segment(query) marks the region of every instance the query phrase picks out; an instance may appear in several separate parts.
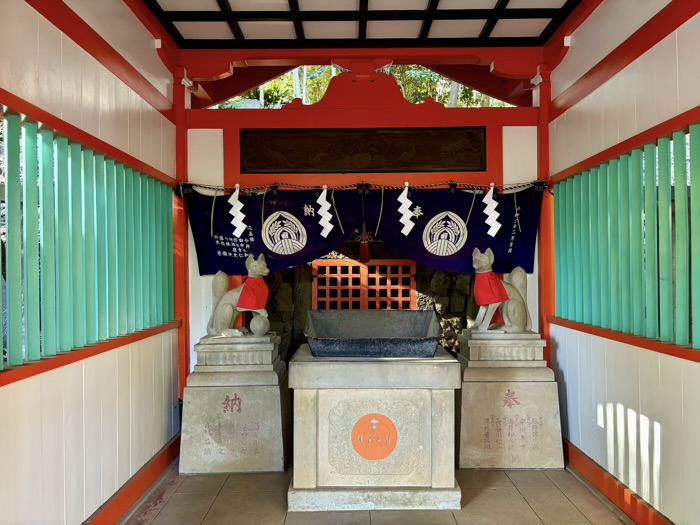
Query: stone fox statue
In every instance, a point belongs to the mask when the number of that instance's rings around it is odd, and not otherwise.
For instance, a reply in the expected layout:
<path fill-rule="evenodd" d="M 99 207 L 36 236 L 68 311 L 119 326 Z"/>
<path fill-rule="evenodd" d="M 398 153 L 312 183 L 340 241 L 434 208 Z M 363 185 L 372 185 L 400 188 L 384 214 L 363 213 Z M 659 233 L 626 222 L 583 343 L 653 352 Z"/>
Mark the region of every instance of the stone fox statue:
<path fill-rule="evenodd" d="M 268 291 L 263 278 L 269 274 L 264 255 L 260 254 L 256 260 L 252 254 L 247 258 L 246 265 L 248 276 L 242 286 L 229 290 L 229 276 L 220 270 L 214 277 L 212 282 L 213 310 L 207 328 L 207 335 L 212 336 L 233 336 L 242 335 L 242 331 L 232 328 L 238 316 L 241 311 L 253 311 L 254 318 L 251 322 L 251 329 L 253 333 L 266 332 L 265 326 L 270 327 L 265 307 L 267 301 Z"/>
<path fill-rule="evenodd" d="M 472 254 L 475 271 L 474 297 L 479 309 L 473 329 L 481 331 L 488 330 L 492 317 L 498 308 L 505 322 L 502 329 L 507 332 L 520 332 L 531 331 L 531 321 L 525 299 L 527 291 L 526 272 L 520 267 L 516 267 L 511 273 L 511 283 L 500 280 L 491 269 L 494 261 L 494 255 L 490 247 L 483 254 L 477 247 Z"/>

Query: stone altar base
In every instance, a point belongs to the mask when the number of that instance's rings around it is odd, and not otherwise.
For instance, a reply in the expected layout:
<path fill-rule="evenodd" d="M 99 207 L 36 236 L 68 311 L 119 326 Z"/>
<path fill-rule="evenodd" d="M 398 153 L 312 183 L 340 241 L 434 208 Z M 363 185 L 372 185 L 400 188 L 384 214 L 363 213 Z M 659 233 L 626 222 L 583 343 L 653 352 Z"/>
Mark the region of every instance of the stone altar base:
<path fill-rule="evenodd" d="M 302 345 L 290 363 L 290 387 L 294 389 L 294 475 L 288 494 L 289 512 L 306 511 L 405 509 L 424 509 L 428 508 L 459 509 L 461 496 L 455 477 L 455 433 L 454 420 L 455 390 L 460 387 L 460 364 L 441 347 L 433 358 L 313 358 L 307 345 Z"/>
<path fill-rule="evenodd" d="M 464 330 L 459 339 L 462 349 L 468 348 L 468 359 L 463 374 L 459 468 L 564 468 L 558 393 L 553 371 L 547 367 L 543 357 L 544 342 L 537 333 L 514 334 L 486 332 L 472 332 Z"/>
<path fill-rule="evenodd" d="M 230 473 L 283 471 L 289 454 L 290 407 L 286 365 L 278 356 L 279 338 L 273 332 L 262 336 L 247 335 L 238 337 L 204 337 L 195 347 L 198 357 L 194 372 L 189 376 L 185 390 L 179 467 L 182 474 Z"/>

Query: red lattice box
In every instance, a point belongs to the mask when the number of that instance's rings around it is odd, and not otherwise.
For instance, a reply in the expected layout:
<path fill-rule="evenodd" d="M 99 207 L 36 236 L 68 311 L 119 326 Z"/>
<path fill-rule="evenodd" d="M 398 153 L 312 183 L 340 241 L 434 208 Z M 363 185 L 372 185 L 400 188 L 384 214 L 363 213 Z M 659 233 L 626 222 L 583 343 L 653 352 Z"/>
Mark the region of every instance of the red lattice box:
<path fill-rule="evenodd" d="M 408 260 L 372 260 L 365 264 L 352 260 L 317 260 L 313 262 L 313 297 L 312 308 L 318 310 L 370 310 L 374 309 L 389 310 L 412 310 L 416 308 L 415 273 L 415 262 Z"/>

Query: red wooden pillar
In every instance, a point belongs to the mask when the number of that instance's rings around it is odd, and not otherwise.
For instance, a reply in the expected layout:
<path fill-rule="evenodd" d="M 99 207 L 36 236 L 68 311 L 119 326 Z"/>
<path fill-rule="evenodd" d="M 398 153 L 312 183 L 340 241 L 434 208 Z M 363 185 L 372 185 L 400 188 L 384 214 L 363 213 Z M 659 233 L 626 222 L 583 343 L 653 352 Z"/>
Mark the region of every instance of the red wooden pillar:
<path fill-rule="evenodd" d="M 549 367 L 550 363 L 550 325 L 548 321 L 549 317 L 554 315 L 555 299 L 555 280 L 553 195 L 546 191 L 543 196 L 542 208 L 539 229 L 538 261 L 539 277 L 538 285 L 539 289 L 539 312 L 541 332 L 546 344 L 544 351 L 544 357 Z M 551 87 L 550 74 L 546 66 L 542 65 L 539 72 L 543 79 L 537 88 L 535 104 L 539 106 L 538 137 L 538 179 L 546 181 L 549 179 L 550 162 L 549 151 L 550 144 L 549 137 L 549 114 L 551 99 Z"/>
<path fill-rule="evenodd" d="M 175 318 L 182 321 L 178 333 L 178 368 L 180 398 L 184 397 L 183 393 L 189 371 L 189 283 L 187 211 L 183 197 L 174 197 L 173 213 L 174 257 L 174 284 Z M 173 95 L 173 103 L 175 111 L 176 139 L 176 178 L 178 182 L 187 182 L 188 178 L 187 167 L 187 135 L 186 114 L 188 94 L 182 82 L 186 72 L 181 67 L 174 76 Z"/>

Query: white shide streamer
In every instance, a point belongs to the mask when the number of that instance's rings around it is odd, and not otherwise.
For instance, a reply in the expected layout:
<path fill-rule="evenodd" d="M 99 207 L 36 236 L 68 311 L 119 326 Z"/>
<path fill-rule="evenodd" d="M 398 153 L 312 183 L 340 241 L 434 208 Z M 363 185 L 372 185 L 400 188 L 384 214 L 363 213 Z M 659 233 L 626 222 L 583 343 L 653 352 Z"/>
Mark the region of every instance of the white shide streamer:
<path fill-rule="evenodd" d="M 232 206 L 229 212 L 232 216 L 231 224 L 235 227 L 233 234 L 239 239 L 247 227 L 244 222 L 245 214 L 242 213 L 243 203 L 239 200 L 240 188 L 237 183 L 235 190 L 227 202 Z"/>
<path fill-rule="evenodd" d="M 492 237 L 494 237 L 500 229 L 501 225 L 497 220 L 500 215 L 500 213 L 496 211 L 497 203 L 493 197 L 494 191 L 494 186 L 492 182 L 489 190 L 482 200 L 486 205 L 484 212 L 487 216 L 485 223 L 490 226 L 490 227 L 487 233 Z"/>
<path fill-rule="evenodd" d="M 413 203 L 408 197 L 409 184 L 406 181 L 404 189 L 397 200 L 401 205 L 398 210 L 402 215 L 400 222 L 405 226 L 401 229 L 404 236 L 408 236 L 415 224 L 412 222 L 413 214 L 410 209 Z"/>
<path fill-rule="evenodd" d="M 323 185 L 323 189 L 316 202 L 320 207 L 317 214 L 320 216 L 319 225 L 323 227 L 321 234 L 322 237 L 326 238 L 333 228 L 333 224 L 331 224 L 332 215 L 329 211 L 332 205 L 327 200 L 327 186 Z"/>

